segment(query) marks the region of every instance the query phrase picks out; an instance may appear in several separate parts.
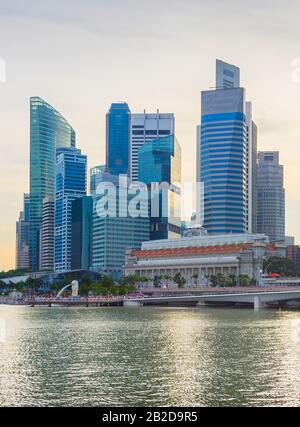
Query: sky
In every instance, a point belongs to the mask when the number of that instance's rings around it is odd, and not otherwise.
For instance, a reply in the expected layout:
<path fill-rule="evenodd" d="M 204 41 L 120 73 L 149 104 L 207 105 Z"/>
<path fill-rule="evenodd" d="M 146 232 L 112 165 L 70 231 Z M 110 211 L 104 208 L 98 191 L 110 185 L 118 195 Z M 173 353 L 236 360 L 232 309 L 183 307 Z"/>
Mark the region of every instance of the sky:
<path fill-rule="evenodd" d="M 112 102 L 124 101 L 128 103 L 132 112 L 152 111 L 173 112 L 176 118 L 176 135 L 182 147 L 183 166 L 183 180 L 194 181 L 196 174 L 196 127 L 200 121 L 200 92 L 214 86 L 216 57 L 241 67 L 241 85 L 246 88 L 247 99 L 252 101 L 254 119 L 258 127 L 258 144 L 260 150 L 280 150 L 280 162 L 285 166 L 286 208 L 286 234 L 295 236 L 300 244 L 300 229 L 298 219 L 300 208 L 300 27 L 300 1 L 293 0 L 253 0 L 249 2 L 237 0 L 105 0 L 54 0 L 47 2 L 36 0 L 0 0 L 0 201 L 0 270 L 15 267 L 15 224 L 22 206 L 22 194 L 29 190 L 29 96 L 40 96 L 56 108 L 76 130 L 78 148 L 88 155 L 89 167 L 105 162 L 105 115 Z"/>

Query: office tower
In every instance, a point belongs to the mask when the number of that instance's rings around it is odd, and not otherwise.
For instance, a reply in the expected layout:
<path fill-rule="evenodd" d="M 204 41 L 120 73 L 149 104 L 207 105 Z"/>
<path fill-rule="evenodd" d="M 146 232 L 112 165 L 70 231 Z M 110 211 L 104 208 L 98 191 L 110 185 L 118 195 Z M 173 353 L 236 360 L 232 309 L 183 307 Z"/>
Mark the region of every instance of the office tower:
<path fill-rule="evenodd" d="M 224 62 L 220 60 L 216 60 L 216 89 L 224 89 L 239 88 L 240 86 L 240 69 L 237 67 L 233 65 Z"/>
<path fill-rule="evenodd" d="M 106 116 L 106 164 L 108 172 L 115 175 L 122 174 L 128 174 L 129 170 L 129 135 L 130 113 L 129 107 L 127 103 L 112 103 L 110 109 Z"/>
<path fill-rule="evenodd" d="M 197 176 L 204 186 L 204 227 L 210 233 L 242 233 L 247 231 L 246 215 L 247 211 L 246 188 L 247 165 L 246 163 L 247 157 L 246 116 L 245 99 L 245 89 L 238 87 L 231 88 L 203 91 L 201 95 L 202 112 L 198 143 Z M 239 83 L 238 78 L 233 75 L 232 85 Z M 217 81 L 220 81 L 220 68 L 217 72 Z M 235 66 L 232 72 L 234 74 Z M 236 75 L 240 74 L 236 71 Z"/>
<path fill-rule="evenodd" d="M 42 218 L 42 222 L 40 232 L 40 262 L 39 269 L 43 270 L 54 271 L 54 224 L 55 208 L 54 197 L 46 197 L 43 201 Z"/>
<path fill-rule="evenodd" d="M 139 170 L 139 181 L 147 184 L 151 197 L 150 207 L 151 217 L 150 239 L 154 240 L 180 237 L 181 233 L 181 148 L 175 136 L 172 135 L 164 137 L 158 138 L 145 143 L 139 150 L 139 158 L 138 162 Z M 163 190 L 159 184 L 164 183 L 169 184 L 169 189 Z"/>
<path fill-rule="evenodd" d="M 257 192 L 256 188 L 257 176 L 257 127 L 252 118 L 252 102 L 246 102 L 246 118 L 247 140 L 247 163 L 246 186 L 247 208 L 246 216 L 247 226 L 247 231 L 250 233 L 257 233 Z"/>
<path fill-rule="evenodd" d="M 146 112 L 139 114 L 131 114 L 130 127 L 130 177 L 133 182 L 138 180 L 138 149 L 147 142 L 157 138 L 169 135 L 174 135 L 175 131 L 175 121 L 174 114 L 160 113 L 158 109 L 156 113 L 146 113 Z"/>
<path fill-rule="evenodd" d="M 90 169 L 90 194 L 95 194 L 96 192 L 98 183 L 103 181 L 102 180 L 103 174 L 105 173 L 106 169 L 106 165 L 98 165 L 100 166 L 96 166 Z"/>
<path fill-rule="evenodd" d="M 89 270 L 92 265 L 92 233 L 93 211 L 93 198 L 90 196 L 84 196 L 74 200 L 72 203 L 72 227 L 71 250 L 71 270 Z"/>
<path fill-rule="evenodd" d="M 23 194 L 23 211 L 20 212 L 19 219 L 16 224 L 16 269 L 29 269 L 29 217 L 30 201 L 29 194 Z"/>
<path fill-rule="evenodd" d="M 61 147 L 75 147 L 75 133 L 73 129 L 60 113 L 39 97 L 34 97 L 30 99 L 30 214 L 29 247 L 29 263 L 31 269 L 38 269 L 40 262 L 39 257 L 40 251 L 39 244 L 42 219 L 43 201 L 45 197 L 55 197 L 55 149 Z"/>
<path fill-rule="evenodd" d="M 93 195 L 93 225 L 92 240 L 93 244 L 92 253 L 92 270 L 118 278 L 121 276 L 125 261 L 125 251 L 129 248 L 140 248 L 143 241 L 148 241 L 150 232 L 150 223 L 148 211 L 148 205 L 144 214 L 137 217 L 130 215 L 128 209 L 136 194 L 127 194 L 126 198 L 123 197 L 124 191 L 127 193 L 128 187 L 121 183 L 116 185 L 115 176 L 111 175 L 110 180 L 107 174 L 105 182 L 110 182 L 114 190 L 107 192 L 106 196 L 97 194 Z M 101 198 L 106 197 L 105 202 L 106 208 L 113 207 L 115 215 L 106 214 Z"/>
<path fill-rule="evenodd" d="M 57 149 L 56 166 L 56 187 L 55 210 L 55 272 L 63 272 L 71 270 L 72 233 L 72 203 L 75 199 L 86 195 L 86 179 L 87 157 L 81 154 L 81 150 L 74 148 L 63 148 Z"/>
<path fill-rule="evenodd" d="M 257 229 L 258 233 L 263 233 L 269 236 L 271 242 L 285 240 L 285 194 L 284 185 L 283 166 L 279 164 L 279 152 L 271 151 L 269 152 L 259 152 L 258 157 L 257 180 Z"/>

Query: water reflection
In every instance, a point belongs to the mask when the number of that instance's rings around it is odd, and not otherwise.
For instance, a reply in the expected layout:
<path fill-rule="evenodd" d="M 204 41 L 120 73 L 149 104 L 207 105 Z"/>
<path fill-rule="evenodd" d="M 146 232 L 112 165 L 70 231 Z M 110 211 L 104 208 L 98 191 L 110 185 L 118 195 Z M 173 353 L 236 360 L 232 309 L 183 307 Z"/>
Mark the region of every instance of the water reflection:
<path fill-rule="evenodd" d="M 118 308 L 103 308 L 99 309 L 47 307 L 43 308 L 15 307 L 0 306 L 0 317 L 7 321 L 7 341 L 0 344 L 0 405 L 49 405 L 53 406 L 128 405 L 146 406 L 167 405 L 223 406 L 228 405 L 300 405 L 300 344 L 291 339 L 291 321 L 300 316 L 298 312 L 281 312 L 270 310 L 255 312 L 251 310 L 147 308 L 132 309 Z"/>

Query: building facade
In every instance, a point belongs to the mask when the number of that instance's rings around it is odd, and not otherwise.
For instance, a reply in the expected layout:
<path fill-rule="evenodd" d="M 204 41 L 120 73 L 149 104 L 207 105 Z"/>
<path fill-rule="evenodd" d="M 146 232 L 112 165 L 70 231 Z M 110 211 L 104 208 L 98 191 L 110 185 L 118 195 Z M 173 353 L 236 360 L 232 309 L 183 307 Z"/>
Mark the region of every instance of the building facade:
<path fill-rule="evenodd" d="M 270 239 L 270 241 L 285 241 L 285 200 L 284 179 L 283 166 L 279 164 L 279 152 L 273 151 L 268 152 L 259 152 L 258 156 L 257 179 L 257 232 L 266 234 Z"/>
<path fill-rule="evenodd" d="M 198 180 L 204 184 L 204 227 L 211 233 L 217 234 L 246 232 L 247 228 L 246 216 L 247 212 L 246 187 L 247 163 L 247 145 L 246 126 L 245 93 L 244 88 L 235 88 L 231 89 L 221 89 L 202 92 L 201 101 L 202 106 L 201 127 L 198 144 Z"/>
<path fill-rule="evenodd" d="M 237 276 L 246 275 L 260 284 L 262 280 L 263 261 L 273 256 L 281 256 L 285 251 L 284 247 L 269 243 L 268 237 L 264 235 L 238 234 L 230 234 L 214 236 L 204 234 L 194 237 L 190 236 L 179 239 L 146 242 L 142 244 L 141 250 L 130 250 L 126 252 L 125 275 L 134 274 L 146 277 L 153 281 L 156 276 L 173 278 L 177 273 L 186 279 L 188 285 L 193 284 L 196 277 L 198 285 L 208 285 L 210 276 L 220 273 L 227 276 L 232 275 Z"/>
<path fill-rule="evenodd" d="M 29 269 L 29 221 L 30 199 L 29 194 L 23 194 L 23 210 L 20 212 L 19 219 L 16 224 L 16 269 Z"/>
<path fill-rule="evenodd" d="M 74 200 L 72 203 L 72 222 L 71 267 L 72 270 L 89 270 L 92 265 L 92 235 L 93 213 L 93 198 L 90 196 L 84 196 Z"/>
<path fill-rule="evenodd" d="M 103 174 L 105 174 L 106 170 L 106 165 L 101 165 L 93 167 L 90 170 L 90 194 L 95 194 L 97 190 L 97 186 L 99 182 L 102 182 L 103 178 Z"/>
<path fill-rule="evenodd" d="M 29 238 L 29 265 L 32 270 L 38 270 L 40 263 L 39 257 L 40 251 L 39 245 L 40 239 L 40 231 L 42 220 L 43 201 L 45 197 L 55 197 L 55 174 L 56 148 L 63 147 L 75 147 L 75 132 L 63 116 L 50 105 L 39 97 L 34 97 L 30 99 L 30 215 Z"/>
<path fill-rule="evenodd" d="M 142 241 L 149 240 L 150 234 L 150 223 L 147 203 L 146 206 L 146 211 L 141 215 L 137 217 L 130 215 L 128 209 L 131 202 L 134 198 L 134 194 L 128 194 L 126 198 L 122 197 L 123 191 L 127 191 L 127 187 L 122 187 L 115 184 L 115 176 L 111 176 L 111 191 L 107 192 L 103 191 L 103 194 L 97 194 L 93 196 L 93 224 L 92 239 L 93 243 L 92 248 L 92 270 L 117 278 L 121 276 L 125 261 L 125 252 L 127 248 L 140 248 Z M 111 212 L 106 212 L 106 207 L 113 207 Z"/>
<path fill-rule="evenodd" d="M 246 195 L 247 199 L 246 212 L 247 232 L 256 234 L 257 230 L 257 127 L 252 118 L 252 102 L 246 102 L 246 118 L 247 140 L 247 149 L 246 153 L 247 157 L 246 164 L 247 171 L 246 176 Z"/>
<path fill-rule="evenodd" d="M 42 221 L 40 235 L 40 269 L 43 270 L 54 271 L 54 225 L 55 205 L 53 197 L 47 197 L 43 199 Z"/>
<path fill-rule="evenodd" d="M 240 69 L 237 67 L 217 59 L 216 62 L 216 89 L 227 89 L 236 88 L 240 87 Z"/>
<path fill-rule="evenodd" d="M 72 246 L 72 202 L 78 198 L 86 195 L 86 185 L 87 157 L 81 153 L 80 149 L 71 148 L 57 149 L 56 172 L 56 187 L 55 210 L 55 272 L 63 272 L 71 270 Z"/>
<path fill-rule="evenodd" d="M 130 111 L 127 103 L 113 103 L 108 111 L 106 118 L 106 165 L 109 172 L 114 175 L 123 174 L 129 174 L 129 141 Z"/>
<path fill-rule="evenodd" d="M 150 203 L 149 207 L 150 215 L 150 239 L 153 240 L 180 237 L 181 233 L 181 148 L 175 136 L 172 135 L 151 140 L 140 147 L 138 164 L 139 170 L 139 181 L 147 185 L 150 195 Z"/>
<path fill-rule="evenodd" d="M 130 123 L 130 177 L 133 182 L 138 181 L 139 175 L 138 161 L 139 153 L 139 148 L 149 141 L 162 137 L 175 134 L 175 123 L 174 114 L 168 113 L 160 113 L 158 109 L 156 113 L 145 113 L 137 114 L 138 113 L 131 114 Z"/>

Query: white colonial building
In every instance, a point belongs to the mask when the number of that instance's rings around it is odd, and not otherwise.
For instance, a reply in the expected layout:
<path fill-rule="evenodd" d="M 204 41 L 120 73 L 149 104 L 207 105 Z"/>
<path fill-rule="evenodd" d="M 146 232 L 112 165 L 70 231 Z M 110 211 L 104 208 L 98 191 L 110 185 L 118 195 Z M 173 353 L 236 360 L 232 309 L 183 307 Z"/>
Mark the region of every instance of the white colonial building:
<path fill-rule="evenodd" d="M 262 234 L 228 234 L 224 235 L 203 235 L 191 237 L 183 237 L 179 239 L 163 240 L 144 242 L 140 250 L 130 249 L 126 251 L 126 258 L 124 270 L 126 275 L 133 274 L 147 277 L 152 280 L 155 276 L 173 276 L 178 273 L 186 279 L 187 283 L 191 283 L 197 278 L 198 284 L 206 284 L 207 277 L 219 273 L 238 276 L 244 274 L 260 283 L 262 275 L 263 262 L 272 256 L 285 256 L 285 250 L 282 245 L 269 243 L 269 238 Z"/>

